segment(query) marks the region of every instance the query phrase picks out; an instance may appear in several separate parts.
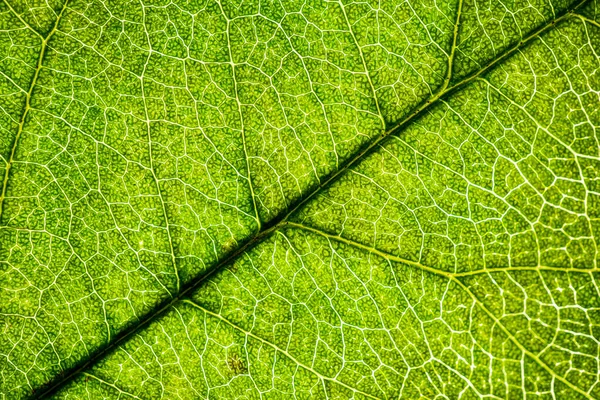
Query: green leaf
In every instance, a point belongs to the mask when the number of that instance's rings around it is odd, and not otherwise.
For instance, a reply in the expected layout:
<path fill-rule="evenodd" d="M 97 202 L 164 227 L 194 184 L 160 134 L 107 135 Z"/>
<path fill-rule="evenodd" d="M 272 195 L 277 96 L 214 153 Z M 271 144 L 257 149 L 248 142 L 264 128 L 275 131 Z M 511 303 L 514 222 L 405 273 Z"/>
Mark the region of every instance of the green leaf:
<path fill-rule="evenodd" d="M 0 6 L 0 172 L 4 178 L 0 206 L 0 395 L 8 399 L 45 395 L 60 398 L 481 398 L 600 398 L 600 300 L 597 231 L 600 227 L 600 2 L 574 1 L 391 0 L 384 2 L 324 1 L 248 1 L 76 0 L 37 2 L 3 0 Z"/>

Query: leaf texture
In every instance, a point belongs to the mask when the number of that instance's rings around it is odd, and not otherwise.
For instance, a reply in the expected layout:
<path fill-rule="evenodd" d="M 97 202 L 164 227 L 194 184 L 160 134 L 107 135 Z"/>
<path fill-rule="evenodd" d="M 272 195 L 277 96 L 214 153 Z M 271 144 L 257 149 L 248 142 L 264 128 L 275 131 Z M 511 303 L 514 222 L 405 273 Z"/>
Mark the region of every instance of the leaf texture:
<path fill-rule="evenodd" d="M 0 393 L 5 398 L 26 398 L 42 394 L 59 398 L 564 398 L 600 398 L 600 293 L 597 269 L 600 215 L 600 96 L 600 4 L 596 1 L 559 1 L 403 0 L 379 2 L 329 1 L 79 1 L 29 3 L 6 0 L 0 7 L 0 152 L 3 181 L 0 216 Z"/>

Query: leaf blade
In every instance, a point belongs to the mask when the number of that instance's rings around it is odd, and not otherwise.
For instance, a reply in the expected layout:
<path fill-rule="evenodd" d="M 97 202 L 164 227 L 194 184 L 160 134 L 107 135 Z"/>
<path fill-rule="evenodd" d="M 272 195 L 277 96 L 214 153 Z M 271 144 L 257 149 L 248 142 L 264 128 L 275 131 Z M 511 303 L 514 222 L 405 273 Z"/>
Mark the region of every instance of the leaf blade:
<path fill-rule="evenodd" d="M 257 239 L 257 236 L 251 236 L 256 235 L 254 228 L 252 228 L 252 221 L 256 220 L 252 217 L 253 211 L 251 210 L 256 210 L 255 205 L 254 207 L 250 206 L 250 202 L 255 202 L 255 198 L 253 194 L 252 196 L 248 196 L 249 202 L 247 203 L 249 207 L 246 209 L 250 210 L 244 213 L 247 218 L 248 223 L 244 225 L 246 230 L 241 236 L 238 236 L 242 242 L 249 240 L 247 243 L 254 244 L 253 239 L 245 239 L 253 237 Z M 150 92 L 155 93 L 159 92 L 165 89 L 161 89 L 161 84 L 163 88 L 169 87 L 172 83 L 171 82 L 178 82 L 174 75 L 168 76 L 168 74 L 161 76 L 159 70 L 157 69 L 152 77 L 152 82 L 147 84 L 151 85 L 150 89 L 149 87 Z M 234 170 L 239 171 L 243 171 L 245 167 L 247 172 L 248 170 L 248 174 L 245 178 L 243 173 L 239 173 L 240 181 L 244 181 L 244 178 L 248 182 L 250 178 L 249 175 L 252 171 L 252 167 L 250 169 L 246 163 L 249 157 L 247 151 L 240 151 L 240 157 L 238 157 L 237 165 L 241 166 L 237 168 L 234 167 Z M 196 267 L 192 262 L 183 267 L 184 275 L 183 282 L 190 282 L 204 269 Z M 222 256 L 218 253 L 228 253 L 231 246 L 226 246 L 226 241 L 222 246 L 221 251 L 218 250 L 218 241 L 217 239 L 216 249 L 211 253 L 215 254 L 208 257 L 210 258 L 208 259 L 217 260 Z M 185 251 L 181 252 L 186 255 L 180 258 L 184 259 L 188 258 L 191 254 L 194 262 L 200 261 L 204 263 L 206 259 L 206 255 L 192 255 L 198 250 L 193 248 L 187 252 L 187 255 Z M 358 48 L 360 54 L 364 54 L 360 48 L 360 42 L 353 30 L 353 25 L 350 24 L 348 17 L 346 17 L 346 24 L 347 30 L 344 32 L 348 32 L 352 36 L 354 36 L 354 41 Z M 163 206 L 163 212 L 164 216 L 163 221 L 157 225 L 164 225 L 159 229 L 168 233 L 170 223 L 167 217 L 168 212 L 164 206 L 164 200 L 162 200 Z M 318 188 L 329 185 L 331 181 L 332 183 L 337 177 L 342 175 L 342 172 L 346 170 L 346 167 L 344 167 L 331 175 L 332 179 L 327 178 L 325 183 L 318 186 Z M 180 245 L 185 245 L 186 242 L 190 243 L 194 243 L 194 241 L 190 239 L 189 240 L 190 236 L 185 237 L 187 232 L 186 230 L 187 228 L 186 226 L 182 226 L 179 234 L 180 235 L 185 238 L 180 241 Z M 171 61 L 167 62 L 168 68 L 172 68 L 172 71 L 176 71 L 178 68 L 182 68 L 180 63 L 176 60 Z M 284 222 L 280 225 L 268 226 L 263 229 L 262 233 L 258 233 L 258 237 L 268 237 L 268 234 L 264 234 L 266 231 L 275 227 L 277 228 L 284 225 Z M 182 141 L 184 142 L 188 139 L 180 140 L 168 141 L 169 145 L 163 147 L 166 149 L 165 154 L 171 153 L 173 144 L 178 141 Z M 348 165 L 361 158 L 368 151 L 361 150 L 353 156 L 352 160 Z M 156 167 L 152 166 L 154 156 L 150 155 L 150 168 L 146 168 L 154 175 Z M 161 250 L 167 257 L 169 254 L 174 255 L 177 253 L 173 250 Z M 177 187 L 172 187 L 171 190 L 175 193 L 181 193 L 182 191 L 181 186 Z M 305 197 L 301 193 L 297 204 L 302 205 L 304 202 Z M 163 49 L 168 52 L 171 51 L 178 51 L 176 45 L 174 48 L 164 47 Z M 166 166 L 170 161 L 168 156 L 161 159 L 166 161 L 160 161 Z M 230 93 L 234 92 L 237 98 L 240 89 L 234 88 L 232 92 L 230 88 Z M 165 300 L 151 300 L 149 304 L 154 304 L 160 303 Z M 142 98 L 146 98 L 143 93 L 146 83 L 142 83 Z M 167 293 L 171 291 L 177 293 L 178 288 L 172 290 L 168 289 L 164 291 Z M 365 77 L 368 77 L 369 72 L 367 68 L 363 73 Z M 177 124 L 168 123 L 165 125 L 172 127 L 177 127 Z M 367 65 L 366 59 L 361 55 L 363 65 Z M 150 139 L 148 146 L 151 150 L 152 146 L 152 139 Z M 182 18 L 183 25 L 180 26 L 185 29 L 185 18 Z M 162 261 L 157 264 L 162 265 L 167 265 L 167 262 Z M 172 9 L 167 11 L 167 13 L 176 12 L 178 11 Z M 172 180 L 175 184 L 180 184 L 177 181 L 178 178 L 174 178 L 176 179 Z M 152 195 L 159 200 L 162 195 Z M 169 240 L 159 240 L 162 242 L 167 243 L 172 242 Z M 165 45 L 170 41 L 164 42 L 164 43 L 159 40 L 155 43 L 163 43 Z M 167 118 L 175 118 L 173 116 L 169 117 L 167 112 L 167 114 L 162 114 L 163 116 L 167 116 Z M 221 226 L 227 227 L 231 224 L 229 223 L 225 223 Z M 182 113 L 181 120 L 184 121 L 186 117 Z M 154 210 L 158 210 L 160 207 L 156 206 L 152 206 Z M 159 127 L 162 123 L 159 118 L 157 124 Z M 126 313 L 124 315 L 125 319 L 131 318 L 131 316 L 127 316 Z M 246 193 L 252 192 L 251 187 L 250 190 L 246 189 Z M 149 272 L 152 276 L 152 270 L 155 268 L 150 268 Z M 185 268 L 189 269 L 185 277 Z M 92 287 L 91 291 L 95 292 L 97 290 Z M 343 5 L 339 6 L 343 10 L 345 9 Z M 207 72 L 203 72 L 199 74 L 201 76 Z M 9 238 L 7 241 L 8 242 L 14 241 Z M 23 262 L 19 261 L 15 264 L 17 265 Z M 375 88 L 372 82 L 370 87 Z M 158 107 L 159 112 L 158 116 L 160 116 L 160 107 Z M 146 291 L 147 289 L 143 287 L 142 291 Z M 117 330 L 122 332 L 121 328 L 117 328 Z M 119 226 L 115 220 L 115 226 Z M 156 281 L 160 282 L 162 278 L 160 278 Z M 154 181 L 160 180 L 155 177 Z M 150 307 L 145 310 L 152 309 L 151 305 Z M 74 126 L 70 126 L 71 129 L 74 129 Z M 176 205 L 173 209 L 179 208 Z M 175 117 L 176 121 L 180 117 Z M 181 137 L 185 137 L 185 132 Z M 147 121 L 146 124 L 148 126 L 150 125 Z M 215 246 L 214 241 L 213 243 L 213 249 Z M 243 15 L 247 10 L 242 12 Z M 149 99 L 154 101 L 157 99 Z M 239 109 L 239 101 L 238 103 L 238 111 Z M 243 139 L 246 135 L 242 135 Z M 245 188 L 249 188 L 249 182 L 247 187 Z M 171 215 L 175 214 L 171 211 Z M 219 266 L 218 262 L 217 264 L 212 264 Z M 188 67 L 184 65 L 185 69 Z M 158 188 L 159 192 L 160 192 L 160 187 Z M 169 283 L 170 286 L 174 284 Z M 175 297 L 180 296 L 176 294 Z M 143 314 L 144 310 L 140 313 Z M 221 14 L 225 14 L 222 11 Z M 229 73 L 231 74 L 231 68 Z M 238 80 L 235 77 L 234 80 Z M 233 100 L 232 103 L 236 103 Z M 219 137 L 218 135 L 213 137 Z M 238 241 L 235 238 L 234 241 Z M 455 25 L 450 24 L 454 27 Z M 148 152 L 151 153 L 150 149 Z M 174 285 L 175 288 L 178 286 Z M 231 60 L 231 55 L 229 59 Z M 176 104 L 175 102 L 171 104 Z M 218 240 L 223 240 L 222 238 Z M 176 272 L 181 272 L 180 270 Z M 177 237 L 178 235 L 174 235 Z M 216 261 L 212 261 L 213 263 Z M 168 80 L 171 79 L 171 81 Z M 145 119 L 148 120 L 148 118 Z M 127 147 L 127 145 L 124 146 Z M 172 172 L 172 166 L 171 169 Z M 185 182 L 184 185 L 185 188 Z M 90 280 L 93 281 L 93 279 Z"/>

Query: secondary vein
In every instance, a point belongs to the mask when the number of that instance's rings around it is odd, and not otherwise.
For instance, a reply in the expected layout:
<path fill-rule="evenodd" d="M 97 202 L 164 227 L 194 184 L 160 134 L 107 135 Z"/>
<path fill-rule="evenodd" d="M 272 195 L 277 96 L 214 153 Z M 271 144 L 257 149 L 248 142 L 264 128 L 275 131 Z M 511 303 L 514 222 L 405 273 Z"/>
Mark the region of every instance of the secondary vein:
<path fill-rule="evenodd" d="M 3 176 L 2 189 L 0 195 L 0 222 L 2 218 L 4 206 L 4 200 L 6 196 L 10 172 L 15 160 L 16 150 L 23 131 L 24 125 L 28 114 L 31 109 L 31 98 L 41 70 L 43 66 L 43 61 L 46 53 L 48 42 L 57 30 L 60 21 L 67 7 L 68 0 L 65 1 L 62 8 L 59 13 L 52 29 L 42 41 L 36 69 L 26 96 L 25 108 L 21 116 L 15 137 L 11 149 L 9 159 L 6 165 L 4 177 Z M 22 19 L 7 2 L 5 2 L 9 8 L 28 28 L 33 29 L 27 24 Z M 34 30 L 41 38 L 42 36 Z"/>

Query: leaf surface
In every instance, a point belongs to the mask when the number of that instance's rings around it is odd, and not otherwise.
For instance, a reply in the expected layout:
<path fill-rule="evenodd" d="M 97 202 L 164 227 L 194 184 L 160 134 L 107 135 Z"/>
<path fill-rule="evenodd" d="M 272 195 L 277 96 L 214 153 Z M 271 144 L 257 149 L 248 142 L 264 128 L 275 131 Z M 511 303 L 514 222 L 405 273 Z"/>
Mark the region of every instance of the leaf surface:
<path fill-rule="evenodd" d="M 0 214 L 1 393 L 7 398 L 25 398 L 40 392 L 62 398 L 203 398 L 224 397 L 445 398 L 514 397 L 594 398 L 599 396 L 598 220 L 600 216 L 599 71 L 600 32 L 597 1 L 577 2 L 393 1 L 381 3 L 339 2 L 246 2 L 70 1 L 60 4 L 2 3 L 0 114 L 3 183 Z"/>

